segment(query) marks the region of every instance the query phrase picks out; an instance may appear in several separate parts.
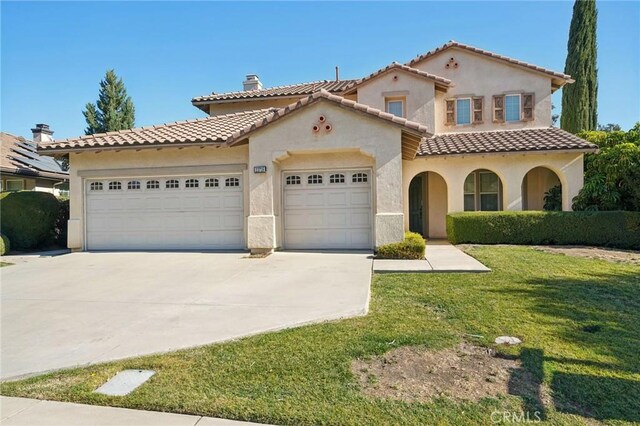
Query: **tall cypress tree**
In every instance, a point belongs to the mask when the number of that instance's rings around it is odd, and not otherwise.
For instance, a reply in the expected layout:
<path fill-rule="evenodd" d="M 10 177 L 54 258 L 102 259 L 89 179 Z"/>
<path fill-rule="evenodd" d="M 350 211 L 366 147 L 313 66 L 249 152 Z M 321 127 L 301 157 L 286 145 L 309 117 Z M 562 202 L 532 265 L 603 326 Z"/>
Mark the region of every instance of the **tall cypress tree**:
<path fill-rule="evenodd" d="M 562 102 L 561 128 L 570 132 L 575 133 L 584 130 L 595 130 L 597 126 L 597 92 L 598 88 L 597 75 L 597 50 L 596 37 L 597 15 L 595 0 L 576 0 L 574 6 L 568 41 L 568 50 L 564 73 L 571 75 L 576 82 L 563 87 Z"/>
<path fill-rule="evenodd" d="M 100 83 L 99 96 L 96 103 L 87 103 L 83 114 L 88 125 L 84 132 L 88 135 L 98 133 L 128 129 L 134 127 L 135 117 L 135 109 L 132 100 L 128 95 L 122 79 L 117 77 L 114 70 L 108 70 L 104 78 Z"/>

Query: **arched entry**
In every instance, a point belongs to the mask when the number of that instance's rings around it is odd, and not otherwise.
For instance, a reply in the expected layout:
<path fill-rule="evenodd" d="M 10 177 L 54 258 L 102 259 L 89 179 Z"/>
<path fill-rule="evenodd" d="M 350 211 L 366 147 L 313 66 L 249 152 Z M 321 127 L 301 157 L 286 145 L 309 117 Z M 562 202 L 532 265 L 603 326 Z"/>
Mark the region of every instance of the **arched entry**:
<path fill-rule="evenodd" d="M 446 182 L 442 176 L 434 172 L 424 172 L 415 176 L 410 183 L 409 188 L 409 227 L 410 231 L 419 233 L 425 237 L 434 238 L 446 238 L 446 217 L 448 210 L 447 186 Z"/>
<path fill-rule="evenodd" d="M 522 186 L 522 190 L 523 210 L 562 210 L 562 187 L 561 182 L 557 174 L 551 169 L 544 167 L 535 167 L 528 172 L 523 179 Z"/>
<path fill-rule="evenodd" d="M 503 186 L 501 180 L 497 174 L 489 170 L 483 169 L 477 169 L 469 174 L 466 178 L 464 184 L 464 211 L 496 211 L 503 210 Z"/>

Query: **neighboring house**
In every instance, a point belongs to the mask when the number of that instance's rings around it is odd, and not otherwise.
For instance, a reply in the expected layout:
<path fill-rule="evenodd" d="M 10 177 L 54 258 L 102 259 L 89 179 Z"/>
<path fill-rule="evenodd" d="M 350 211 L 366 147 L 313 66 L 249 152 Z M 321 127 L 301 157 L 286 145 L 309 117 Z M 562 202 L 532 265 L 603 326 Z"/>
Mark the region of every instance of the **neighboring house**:
<path fill-rule="evenodd" d="M 58 196 L 68 192 L 68 175 L 54 159 L 48 156 L 42 156 L 37 153 L 37 147 L 39 143 L 54 141 L 51 137 L 53 133 L 46 124 L 37 124 L 33 131 L 33 141 L 26 140 L 25 138 L 0 131 L 1 156 L 0 161 L 0 191 L 11 191 L 32 190 L 52 193 Z"/>
<path fill-rule="evenodd" d="M 597 147 L 551 125 L 551 94 L 572 81 L 570 76 L 452 41 L 405 64 L 393 63 L 359 80 L 320 81 L 264 89 L 256 75 L 248 75 L 242 92 L 215 94 L 194 98 L 192 104 L 210 115 L 206 118 L 69 139 L 41 145 L 39 152 L 52 155 L 70 154 L 71 218 L 69 225 L 69 248 L 82 250 L 117 249 L 248 249 L 257 252 L 275 249 L 369 249 L 402 239 L 405 230 L 414 230 L 432 238 L 446 237 L 445 214 L 465 210 L 507 210 L 542 209 L 544 192 L 561 183 L 563 210 L 571 210 L 571 200 L 583 186 L 583 154 Z"/>

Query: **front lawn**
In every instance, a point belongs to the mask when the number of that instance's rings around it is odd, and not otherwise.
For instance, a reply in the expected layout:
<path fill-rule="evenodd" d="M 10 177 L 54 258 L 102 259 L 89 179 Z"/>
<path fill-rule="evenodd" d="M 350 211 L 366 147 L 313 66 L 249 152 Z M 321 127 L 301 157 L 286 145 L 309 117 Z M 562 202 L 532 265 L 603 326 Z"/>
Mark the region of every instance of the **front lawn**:
<path fill-rule="evenodd" d="M 369 316 L 310 326 L 247 338 L 242 340 L 172 353 L 133 359 L 55 373 L 2 385 L 2 395 L 18 396 L 194 414 L 278 424 L 491 424 L 496 412 L 527 414 L 535 421 L 534 413 L 553 424 L 582 424 L 598 420 L 610 423 L 640 422 L 640 268 L 636 265 L 570 257 L 521 247 L 479 247 L 468 251 L 494 270 L 487 274 L 395 274 L 374 276 Z M 466 402 L 442 396 L 425 403 L 366 397 L 350 368 L 354 359 L 368 359 L 405 345 L 436 351 L 454 347 L 463 342 L 491 346 L 495 336 L 514 335 L 524 340 L 521 346 L 498 349 L 507 357 L 518 357 L 534 385 L 526 392 Z M 153 369 L 158 372 L 150 381 L 126 397 L 105 397 L 91 392 L 117 372 L 127 368 Z"/>

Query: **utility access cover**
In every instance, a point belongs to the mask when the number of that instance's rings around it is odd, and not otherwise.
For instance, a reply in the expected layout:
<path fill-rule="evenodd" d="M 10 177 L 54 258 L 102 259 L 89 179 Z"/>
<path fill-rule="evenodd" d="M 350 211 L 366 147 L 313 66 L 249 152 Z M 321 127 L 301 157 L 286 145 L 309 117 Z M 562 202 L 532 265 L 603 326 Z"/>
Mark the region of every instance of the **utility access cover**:
<path fill-rule="evenodd" d="M 94 392 L 112 396 L 123 396 L 130 393 L 151 378 L 156 373 L 152 370 L 125 370 L 118 373 Z"/>

